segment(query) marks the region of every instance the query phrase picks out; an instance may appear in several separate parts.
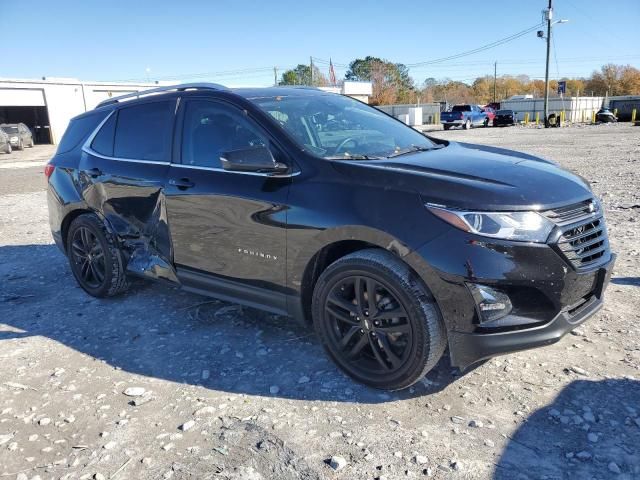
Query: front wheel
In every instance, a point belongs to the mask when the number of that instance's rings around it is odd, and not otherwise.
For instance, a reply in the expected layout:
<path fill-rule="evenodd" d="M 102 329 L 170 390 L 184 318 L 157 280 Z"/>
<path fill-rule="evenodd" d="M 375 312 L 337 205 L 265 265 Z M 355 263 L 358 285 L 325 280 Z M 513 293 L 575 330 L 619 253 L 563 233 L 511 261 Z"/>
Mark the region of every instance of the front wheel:
<path fill-rule="evenodd" d="M 464 124 L 463 128 L 466 130 L 472 129 L 471 128 L 472 124 L 470 119 L 467 119 L 465 123 Z"/>
<path fill-rule="evenodd" d="M 24 150 L 24 145 L 22 140 L 20 140 L 18 146 L 17 145 L 17 150 L 21 151 Z"/>
<path fill-rule="evenodd" d="M 449 130 L 451 127 L 451 125 L 444 124 L 443 126 L 444 130 Z"/>
<path fill-rule="evenodd" d="M 446 344 L 446 334 L 442 318 L 433 298 L 427 288 L 403 262 L 390 252 L 378 249 L 366 249 L 346 256 L 331 264 L 320 276 L 314 290 L 312 308 L 314 326 L 327 352 L 342 370 L 356 380 L 375 388 L 397 390 L 409 387 L 418 381 L 434 367 L 443 354 Z"/>
<path fill-rule="evenodd" d="M 5 153 L 8 154 L 12 153 L 12 148 L 10 143 L 8 142 L 7 141 L 5 149 Z"/>
<path fill-rule="evenodd" d="M 127 285 L 123 256 L 114 237 L 107 229 L 102 221 L 94 214 L 82 214 L 72 221 L 67 234 L 66 249 L 72 273 L 81 287 L 89 294 L 96 297 L 106 297 L 115 295 L 125 290 Z"/>
<path fill-rule="evenodd" d="M 489 125 L 489 120 L 490 119 L 486 118 L 483 123 L 484 128 L 485 127 L 488 127 Z"/>

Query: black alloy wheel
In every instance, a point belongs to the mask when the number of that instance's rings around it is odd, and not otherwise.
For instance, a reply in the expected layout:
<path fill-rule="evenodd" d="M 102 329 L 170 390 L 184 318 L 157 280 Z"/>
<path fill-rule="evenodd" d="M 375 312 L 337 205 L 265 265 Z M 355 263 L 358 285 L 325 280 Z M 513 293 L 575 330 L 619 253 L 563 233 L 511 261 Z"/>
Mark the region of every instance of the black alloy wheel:
<path fill-rule="evenodd" d="M 442 318 L 433 297 L 421 280 L 399 257 L 385 250 L 372 248 L 355 252 L 340 258 L 326 268 L 320 276 L 314 288 L 312 303 L 312 315 L 315 328 L 328 354 L 344 372 L 358 381 L 376 388 L 395 390 L 406 388 L 420 380 L 424 374 L 433 368 L 442 355 L 446 346 L 446 332 Z"/>
<path fill-rule="evenodd" d="M 72 221 L 66 234 L 66 251 L 72 272 L 80 286 L 89 294 L 96 297 L 106 297 L 115 295 L 127 289 L 128 285 L 125 268 L 124 256 L 119 248 L 116 239 L 105 226 L 101 219 L 94 214 L 87 213 L 80 215 Z"/>
<path fill-rule="evenodd" d="M 71 242 L 71 248 L 70 253 L 79 275 L 85 285 L 92 289 L 97 289 L 104 283 L 106 275 L 105 258 L 104 250 L 95 234 L 86 227 L 80 227 L 75 230 Z"/>
<path fill-rule="evenodd" d="M 327 297 L 325 303 L 325 311 L 331 325 L 331 339 L 334 348 L 342 351 L 347 358 L 354 361 L 354 367 L 366 375 L 374 375 L 390 373 L 404 365 L 411 350 L 413 340 L 411 327 L 405 309 L 400 303 L 389 286 L 369 276 L 347 276 L 336 283 Z"/>

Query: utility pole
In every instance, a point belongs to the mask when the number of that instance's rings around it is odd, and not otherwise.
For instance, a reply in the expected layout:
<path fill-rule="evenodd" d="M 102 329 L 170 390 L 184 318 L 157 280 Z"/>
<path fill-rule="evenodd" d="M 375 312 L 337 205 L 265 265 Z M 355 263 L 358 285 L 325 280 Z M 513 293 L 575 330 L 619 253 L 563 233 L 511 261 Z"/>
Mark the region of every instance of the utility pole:
<path fill-rule="evenodd" d="M 277 86 L 278 84 L 278 78 L 277 67 L 274 66 L 273 71 L 274 69 L 274 86 Z"/>
<path fill-rule="evenodd" d="M 543 113 L 544 111 L 544 121 L 545 127 L 548 127 L 548 112 L 549 90 L 549 74 L 550 52 L 551 45 L 552 25 L 553 12 L 552 3 L 553 0 L 548 0 L 548 9 L 545 13 L 547 24 L 546 53 L 545 85 L 544 102 Z"/>
<path fill-rule="evenodd" d="M 493 95 L 493 99 L 494 105 L 497 101 L 497 95 L 496 91 L 497 87 L 497 61 L 495 61 L 494 64 L 494 76 Z"/>
<path fill-rule="evenodd" d="M 314 74 L 313 62 L 313 58 L 314 57 L 310 56 L 310 86 L 313 86 Z"/>

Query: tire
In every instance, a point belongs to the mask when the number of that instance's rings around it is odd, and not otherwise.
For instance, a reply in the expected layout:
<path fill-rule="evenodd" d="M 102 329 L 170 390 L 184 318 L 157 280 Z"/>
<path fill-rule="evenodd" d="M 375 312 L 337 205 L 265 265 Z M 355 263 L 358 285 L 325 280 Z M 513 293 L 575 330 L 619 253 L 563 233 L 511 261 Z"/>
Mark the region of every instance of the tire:
<path fill-rule="evenodd" d="M 490 119 L 486 118 L 483 123 L 483 127 L 485 127 L 485 128 L 489 126 L 489 120 Z"/>
<path fill-rule="evenodd" d="M 8 141 L 5 148 L 5 153 L 8 154 L 12 153 L 12 148 L 10 143 Z"/>
<path fill-rule="evenodd" d="M 24 145 L 22 140 L 20 140 L 18 146 L 16 148 L 17 150 L 22 151 L 24 150 Z"/>
<path fill-rule="evenodd" d="M 408 266 L 390 252 L 380 249 L 366 249 L 345 256 L 331 264 L 320 276 L 315 286 L 312 301 L 312 314 L 314 327 L 327 353 L 343 371 L 357 381 L 375 388 L 390 390 L 400 390 L 415 384 L 439 361 L 446 347 L 446 333 L 443 320 L 433 297 L 424 284 Z M 368 302 L 370 289 L 376 292 L 373 304 Z M 356 291 L 363 300 L 359 305 L 356 299 Z"/>
<path fill-rule="evenodd" d="M 444 130 L 449 130 L 451 127 L 451 125 L 445 125 L 447 124 L 443 125 Z"/>
<path fill-rule="evenodd" d="M 463 129 L 466 130 L 470 130 L 472 126 L 470 118 L 469 120 L 468 118 L 463 126 Z"/>
<path fill-rule="evenodd" d="M 29 147 L 32 148 L 34 147 L 34 141 L 32 137 L 30 143 Z"/>
<path fill-rule="evenodd" d="M 72 272 L 80 286 L 90 295 L 101 298 L 116 295 L 126 290 L 128 286 L 124 264 L 124 258 L 118 246 L 115 238 L 107 229 L 102 221 L 94 214 L 82 214 L 72 221 L 67 234 L 66 243 L 66 250 Z M 83 234 L 88 240 L 85 244 L 83 241 Z M 86 255 L 79 255 L 81 249 Z M 89 256 L 89 265 L 85 262 Z"/>

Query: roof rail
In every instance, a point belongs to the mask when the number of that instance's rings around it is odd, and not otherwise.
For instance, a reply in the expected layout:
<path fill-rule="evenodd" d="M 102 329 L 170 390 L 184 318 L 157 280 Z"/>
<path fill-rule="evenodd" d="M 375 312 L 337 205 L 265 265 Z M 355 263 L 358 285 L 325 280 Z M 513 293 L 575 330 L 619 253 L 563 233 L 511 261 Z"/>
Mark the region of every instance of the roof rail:
<path fill-rule="evenodd" d="M 318 90 L 322 91 L 319 87 L 315 86 L 303 85 L 278 85 L 274 87 L 276 88 L 280 87 L 287 88 L 303 89 L 314 90 Z"/>
<path fill-rule="evenodd" d="M 222 85 L 213 83 L 187 83 L 183 84 L 165 86 L 139 91 L 108 99 L 101 102 L 95 107 L 97 108 L 121 102 L 123 100 L 134 98 L 139 98 L 143 96 L 170 91 L 183 91 L 192 89 L 195 90 L 228 90 L 228 88 Z"/>

